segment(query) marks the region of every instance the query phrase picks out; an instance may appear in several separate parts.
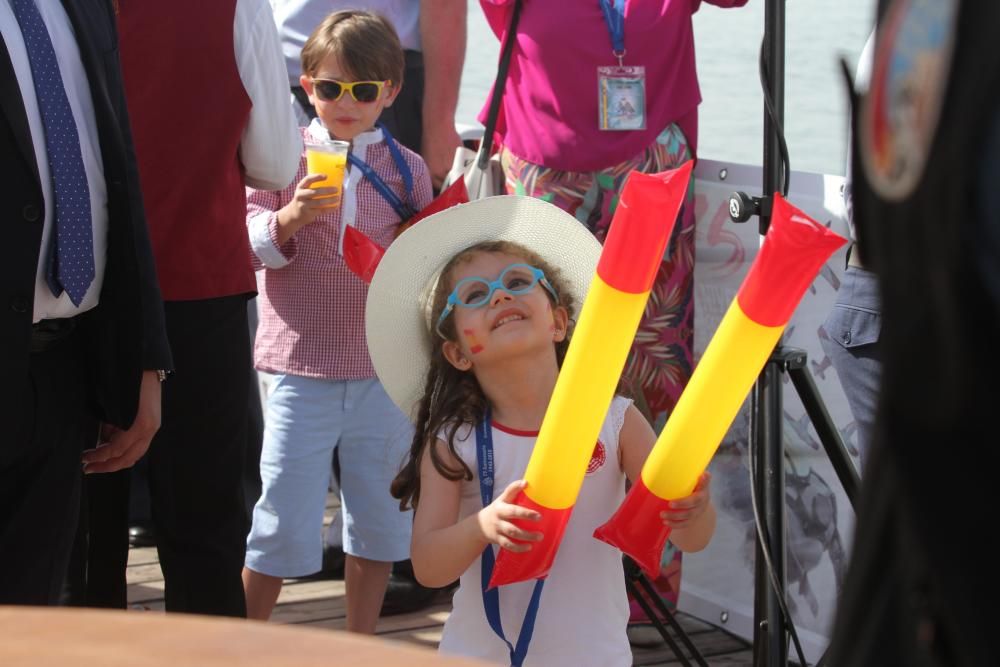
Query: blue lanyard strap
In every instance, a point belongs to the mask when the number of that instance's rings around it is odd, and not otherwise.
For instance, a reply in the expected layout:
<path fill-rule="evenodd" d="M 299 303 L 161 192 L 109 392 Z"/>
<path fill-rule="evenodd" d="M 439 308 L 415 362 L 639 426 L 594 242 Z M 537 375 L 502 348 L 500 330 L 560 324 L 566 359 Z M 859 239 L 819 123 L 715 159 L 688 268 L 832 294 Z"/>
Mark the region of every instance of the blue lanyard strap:
<path fill-rule="evenodd" d="M 495 561 L 492 545 L 487 545 L 481 559 L 481 586 L 485 612 L 489 625 L 508 647 L 512 667 L 521 667 L 526 656 L 533 632 L 544 580 L 538 579 L 535 584 L 529 604 L 526 611 L 519 636 L 515 647 L 506 638 L 503 632 L 499 607 L 499 588 L 488 589 L 488 584 L 492 575 Z M 485 417 L 476 427 L 476 448 L 481 497 L 485 508 L 493 501 L 494 465 L 491 418 L 488 410 Z"/>
<path fill-rule="evenodd" d="M 624 32 L 624 24 L 625 0 L 614 0 L 613 7 L 610 0 L 599 0 L 600 5 L 605 19 L 612 42 L 614 54 L 620 58 L 625 55 Z"/>
<path fill-rule="evenodd" d="M 402 155 L 398 143 L 385 125 L 379 122 L 375 125 L 382 130 L 384 139 L 387 145 L 391 155 L 402 177 L 408 198 L 412 197 L 413 187 L 413 181 L 412 174 Z"/>
<path fill-rule="evenodd" d="M 417 212 L 410 202 L 403 202 L 398 196 L 370 166 L 352 153 L 349 153 L 347 158 L 349 163 L 361 170 L 365 178 L 369 180 L 377 191 L 389 204 L 404 223 Z M 384 138 L 393 159 L 403 179 L 406 190 L 407 199 L 411 199 L 413 182 L 412 175 L 394 139 L 386 129 L 379 125 L 383 132 Z"/>

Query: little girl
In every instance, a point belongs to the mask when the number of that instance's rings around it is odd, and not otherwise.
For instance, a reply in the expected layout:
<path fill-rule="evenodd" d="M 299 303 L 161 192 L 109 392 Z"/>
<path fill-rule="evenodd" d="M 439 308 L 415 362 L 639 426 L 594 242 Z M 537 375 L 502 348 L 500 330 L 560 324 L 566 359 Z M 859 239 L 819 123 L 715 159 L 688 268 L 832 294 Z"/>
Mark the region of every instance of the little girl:
<path fill-rule="evenodd" d="M 384 257 L 370 289 L 366 324 L 373 363 L 391 398 L 415 418 L 416 430 L 408 462 L 391 487 L 402 508 L 415 507 L 411 557 L 418 580 L 426 586 L 441 586 L 461 577 L 439 648 L 443 652 L 483 658 L 499 664 L 625 666 L 633 662 L 625 630 L 629 614 L 620 552 L 592 537 L 593 530 L 610 518 L 625 496 L 625 477 L 635 480 L 656 437 L 631 400 L 617 396 L 610 406 L 563 540 L 536 606 L 532 604 L 535 582 L 524 582 L 499 588 L 499 613 L 487 618 L 493 604 L 484 592 L 481 554 L 494 546 L 519 552 L 528 550 L 541 534 L 514 526 L 511 519 L 538 520 L 534 512 L 511 504 L 525 483 L 522 479 L 570 340 L 575 310 L 583 299 L 601 249 L 577 220 L 549 204 L 526 197 L 488 198 L 429 217 L 402 235 Z M 689 552 L 703 549 L 714 531 L 715 517 L 706 474 L 690 497 L 676 501 L 662 517 L 676 546 Z M 478 479 L 477 449 L 492 440 L 493 480 Z M 536 607 L 533 635 L 526 614 L 530 605 Z M 482 490 L 495 489 L 492 502 L 484 507 Z M 477 429 L 487 418 L 489 429 Z"/>

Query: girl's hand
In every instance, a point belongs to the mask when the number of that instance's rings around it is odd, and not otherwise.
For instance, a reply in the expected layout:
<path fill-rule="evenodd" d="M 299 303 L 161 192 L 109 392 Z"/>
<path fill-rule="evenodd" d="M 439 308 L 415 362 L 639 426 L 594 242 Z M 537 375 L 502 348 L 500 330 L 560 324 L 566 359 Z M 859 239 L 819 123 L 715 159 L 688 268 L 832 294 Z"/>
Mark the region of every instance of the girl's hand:
<path fill-rule="evenodd" d="M 542 540 L 542 533 L 526 531 L 511 523 L 512 519 L 538 521 L 542 518 L 539 513 L 513 504 L 514 499 L 527 484 L 523 479 L 511 483 L 488 507 L 482 509 L 478 514 L 478 525 L 484 540 L 514 552 L 524 552 L 531 549 L 531 545 L 523 542 L 533 542 Z"/>
<path fill-rule="evenodd" d="M 669 506 L 668 510 L 661 512 L 660 516 L 664 524 L 674 530 L 683 529 L 689 526 L 697 519 L 705 513 L 710 504 L 710 485 L 711 475 L 706 471 L 701 476 L 692 494 L 684 498 L 669 501 Z"/>

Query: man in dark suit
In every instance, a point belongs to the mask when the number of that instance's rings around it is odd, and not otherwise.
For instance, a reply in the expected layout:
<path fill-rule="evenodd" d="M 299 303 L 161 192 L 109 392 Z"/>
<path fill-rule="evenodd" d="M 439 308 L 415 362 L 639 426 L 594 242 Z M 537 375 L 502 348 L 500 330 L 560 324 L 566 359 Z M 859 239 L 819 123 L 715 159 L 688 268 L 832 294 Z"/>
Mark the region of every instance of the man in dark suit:
<path fill-rule="evenodd" d="M 58 598 L 78 514 L 81 464 L 87 473 L 111 472 L 131 466 L 146 450 L 160 422 L 160 381 L 172 367 L 165 333 L 162 304 L 147 233 L 120 74 L 114 13 L 109 0 L 64 0 L 60 3 L 31 0 L 0 0 L 0 166 L 0 208 L 7 251 L 0 267 L 0 365 L 7 390 L 0 406 L 0 421 L 7 432 L 0 443 L 0 603 L 49 604 Z"/>

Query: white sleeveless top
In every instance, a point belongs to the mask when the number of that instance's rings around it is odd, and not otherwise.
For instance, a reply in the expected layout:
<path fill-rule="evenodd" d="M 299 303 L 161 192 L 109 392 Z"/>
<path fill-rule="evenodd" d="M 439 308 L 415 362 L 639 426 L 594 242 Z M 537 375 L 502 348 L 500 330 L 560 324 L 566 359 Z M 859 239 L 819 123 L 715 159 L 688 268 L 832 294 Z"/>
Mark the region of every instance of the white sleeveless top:
<path fill-rule="evenodd" d="M 617 396 L 611 404 L 575 507 L 541 595 L 534 631 L 524 666 L 612 667 L 632 665 L 632 656 L 626 633 L 629 612 L 620 551 L 592 537 L 595 529 L 607 521 L 625 498 L 625 477 L 619 465 L 618 438 L 630 400 Z M 453 609 L 443 629 L 439 650 L 444 653 L 474 657 L 509 666 L 509 650 L 487 623 L 481 591 L 481 556 L 463 573 L 453 599 Z M 494 423 L 492 431 L 494 454 L 495 493 L 500 493 L 509 483 L 523 477 L 538 433 L 514 431 Z M 515 645 L 535 583 L 531 580 L 499 588 L 501 623 L 507 640 Z M 457 431 L 454 444 L 460 457 L 478 477 L 461 485 L 460 520 L 482 509 L 478 473 L 475 432 L 470 426 Z"/>

